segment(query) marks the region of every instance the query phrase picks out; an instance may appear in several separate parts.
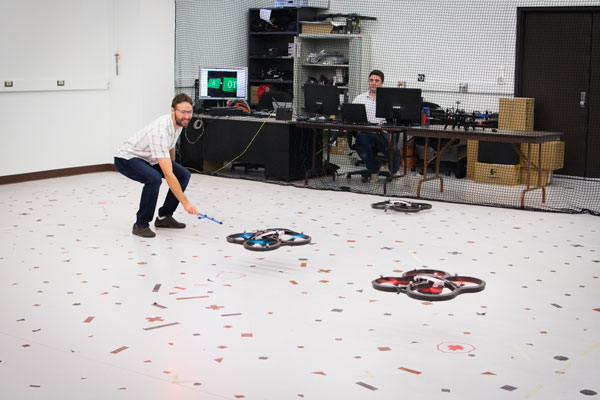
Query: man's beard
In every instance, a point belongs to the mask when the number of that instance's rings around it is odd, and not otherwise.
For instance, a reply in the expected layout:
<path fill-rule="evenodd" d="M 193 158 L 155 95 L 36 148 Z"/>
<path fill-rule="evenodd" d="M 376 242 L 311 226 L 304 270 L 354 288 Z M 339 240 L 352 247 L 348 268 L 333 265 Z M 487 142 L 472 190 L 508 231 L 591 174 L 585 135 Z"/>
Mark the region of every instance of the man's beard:
<path fill-rule="evenodd" d="M 185 118 L 178 119 L 176 115 L 175 117 L 175 120 L 176 124 L 180 126 L 185 127 L 187 126 L 190 120 L 191 119 L 183 119 Z"/>

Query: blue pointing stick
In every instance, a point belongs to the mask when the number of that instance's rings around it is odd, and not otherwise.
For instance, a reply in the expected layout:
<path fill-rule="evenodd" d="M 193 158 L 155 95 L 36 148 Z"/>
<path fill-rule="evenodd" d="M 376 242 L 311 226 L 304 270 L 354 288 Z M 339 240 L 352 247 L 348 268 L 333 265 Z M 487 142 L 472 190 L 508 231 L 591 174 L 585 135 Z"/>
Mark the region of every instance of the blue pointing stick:
<path fill-rule="evenodd" d="M 204 214 L 198 213 L 198 219 L 202 219 L 204 218 L 212 221 L 219 224 L 222 224 L 222 221 L 219 221 Z"/>

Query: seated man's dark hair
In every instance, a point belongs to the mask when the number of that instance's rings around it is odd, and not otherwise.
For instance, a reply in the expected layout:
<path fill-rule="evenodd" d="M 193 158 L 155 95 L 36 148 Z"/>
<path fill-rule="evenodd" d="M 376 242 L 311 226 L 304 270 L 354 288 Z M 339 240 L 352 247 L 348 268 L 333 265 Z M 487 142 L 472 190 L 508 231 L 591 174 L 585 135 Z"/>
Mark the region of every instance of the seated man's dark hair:
<path fill-rule="evenodd" d="M 376 70 L 371 71 L 371 73 L 369 75 L 370 78 L 373 75 L 375 75 L 381 78 L 382 82 L 384 82 L 384 73 L 381 71 L 376 69 Z"/>

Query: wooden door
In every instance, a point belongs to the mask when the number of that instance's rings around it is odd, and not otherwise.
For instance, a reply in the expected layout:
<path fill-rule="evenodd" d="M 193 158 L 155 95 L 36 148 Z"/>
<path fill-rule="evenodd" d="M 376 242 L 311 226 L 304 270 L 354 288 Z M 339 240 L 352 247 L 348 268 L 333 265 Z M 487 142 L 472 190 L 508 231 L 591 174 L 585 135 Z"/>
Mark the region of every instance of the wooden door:
<path fill-rule="evenodd" d="M 577 176 L 600 177 L 600 132 L 597 125 L 600 112 L 598 101 L 600 93 L 597 80 L 600 69 L 598 51 L 598 25 L 594 28 L 600 14 L 600 8 L 586 7 L 570 7 L 566 8 L 519 8 L 518 15 L 516 82 L 515 96 L 535 98 L 535 130 L 560 131 L 564 133 L 565 147 L 565 166 L 558 173 Z M 592 82 L 595 76 L 597 82 Z"/>

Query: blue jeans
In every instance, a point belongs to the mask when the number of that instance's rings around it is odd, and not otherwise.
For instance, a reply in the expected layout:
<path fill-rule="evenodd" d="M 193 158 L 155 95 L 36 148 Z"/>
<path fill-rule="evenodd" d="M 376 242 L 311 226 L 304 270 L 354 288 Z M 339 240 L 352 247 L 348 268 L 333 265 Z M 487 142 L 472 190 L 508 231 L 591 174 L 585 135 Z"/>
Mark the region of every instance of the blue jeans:
<path fill-rule="evenodd" d="M 114 161 L 116 169 L 126 177 L 144 184 L 142 192 L 138 211 L 136 215 L 136 225 L 143 227 L 147 227 L 153 218 L 156 207 L 160 186 L 164 176 L 159 165 L 152 166 L 147 162 L 139 158 L 126 159 L 115 157 Z M 159 217 L 172 216 L 180 202 L 169 189 L 162 207 L 158 211 Z M 189 182 L 191 174 L 188 170 L 176 162 L 172 161 L 173 171 L 183 190 L 185 190 Z"/>
<path fill-rule="evenodd" d="M 355 148 L 361 160 L 365 162 L 366 168 L 371 174 L 378 174 L 380 167 L 375 158 L 378 152 L 385 154 L 388 160 L 388 166 L 392 174 L 398 171 L 400 167 L 401 156 L 397 141 L 393 140 L 394 147 L 393 154 L 393 166 L 390 160 L 390 153 L 387 148 L 387 134 L 385 138 L 381 135 L 376 133 L 362 132 L 357 132 Z"/>

